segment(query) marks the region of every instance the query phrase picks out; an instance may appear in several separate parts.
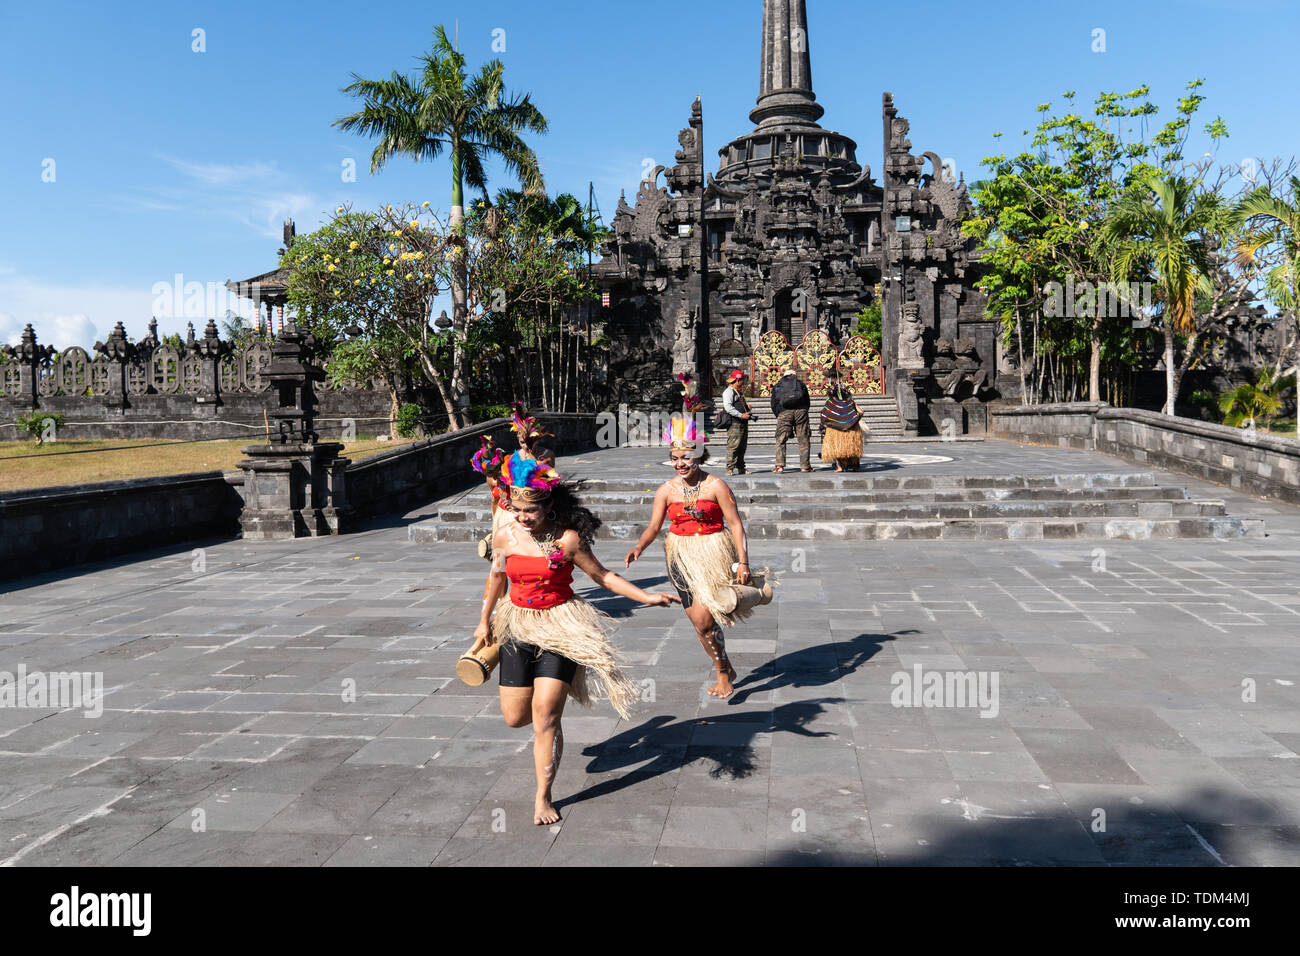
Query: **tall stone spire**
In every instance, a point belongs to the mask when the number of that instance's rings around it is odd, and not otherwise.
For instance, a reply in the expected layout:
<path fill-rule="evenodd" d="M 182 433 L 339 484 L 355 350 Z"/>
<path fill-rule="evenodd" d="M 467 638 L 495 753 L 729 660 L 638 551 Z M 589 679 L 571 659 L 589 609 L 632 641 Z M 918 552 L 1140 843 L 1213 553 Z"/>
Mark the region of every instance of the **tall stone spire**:
<path fill-rule="evenodd" d="M 812 85 L 805 0 L 764 0 L 762 33 L 760 89 L 756 107 L 750 112 L 750 119 L 761 129 L 794 126 L 815 126 L 825 110 L 815 101 Z"/>

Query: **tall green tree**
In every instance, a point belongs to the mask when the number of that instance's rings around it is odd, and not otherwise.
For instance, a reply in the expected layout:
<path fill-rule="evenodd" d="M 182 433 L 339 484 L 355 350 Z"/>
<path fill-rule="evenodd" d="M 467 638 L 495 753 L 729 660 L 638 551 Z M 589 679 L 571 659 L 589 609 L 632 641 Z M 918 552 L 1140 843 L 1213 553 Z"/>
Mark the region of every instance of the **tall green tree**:
<path fill-rule="evenodd" d="M 1267 185 L 1259 186 L 1242 199 L 1233 211 L 1235 220 L 1243 226 L 1243 233 L 1237 244 L 1238 261 L 1246 265 L 1268 261 L 1271 252 L 1271 266 L 1265 270 L 1265 291 L 1270 300 L 1284 312 L 1289 310 L 1296 335 L 1296 344 L 1300 346 L 1300 176 L 1292 174 L 1288 178 L 1289 190 L 1277 196 Z M 1295 357 L 1293 367 L 1288 371 L 1282 368 L 1287 350 L 1284 345 L 1280 352 L 1274 378 L 1295 377 L 1297 393 L 1297 436 L 1300 437 L 1300 354 Z"/>
<path fill-rule="evenodd" d="M 299 323 L 319 341 L 323 355 L 339 349 L 339 375 L 353 380 L 378 379 L 389 390 L 395 417 L 399 390 L 409 360 L 415 363 L 425 380 L 437 389 L 453 429 L 457 410 L 449 385 L 450 333 L 431 327 L 428 313 L 440 288 L 445 288 L 445 264 L 450 241 L 440 219 L 423 204 L 402 203 L 362 212 L 340 206 L 330 223 L 297 238 L 281 259 L 281 267 L 288 272 L 288 299 L 299 315 Z M 354 344 L 342 344 L 346 334 Z"/>
<path fill-rule="evenodd" d="M 1157 129 L 1147 129 L 1158 111 L 1145 86 L 1125 93 L 1100 92 L 1089 113 L 1076 108 L 1073 90 L 1063 94 L 1063 111 L 1046 102 L 1036 108 L 1042 116 L 1023 151 L 983 159 L 992 176 L 972 186 L 973 213 L 962 230 L 980 240 L 986 272 L 979 285 L 988 298 L 987 314 L 1001 319 L 1005 341 L 1018 356 L 1025 400 L 1041 398 L 1049 386 L 1051 400 L 1070 400 L 1086 376 L 1087 398 L 1100 401 L 1102 371 L 1108 370 L 1112 402 L 1125 377 L 1132 378 L 1132 363 L 1148 333 L 1134 326 L 1130 312 L 1138 308 L 1125 287 L 1113 282 L 1116 238 L 1102 230 L 1111 209 L 1137 177 L 1151 170 L 1182 171 L 1192 120 L 1204 98 L 1196 92 L 1203 82 L 1194 79 L 1178 102 L 1174 116 Z M 1212 141 L 1227 136 L 1221 119 L 1204 127 Z M 1072 288 L 1086 290 L 1063 309 L 1062 293 Z"/>
<path fill-rule="evenodd" d="M 484 311 L 484 320 L 476 324 L 491 330 L 499 352 L 508 358 L 513 388 L 521 372 L 529 376 L 529 385 L 539 387 L 544 406 L 557 411 L 577 410 L 580 400 L 579 380 L 584 341 L 576 322 L 577 305 L 595 298 L 597 291 L 587 276 L 586 251 L 603 237 L 604 229 L 589 221 L 577 199 L 565 194 L 554 199 L 502 190 L 494 207 L 481 202 L 473 208 L 468 224 L 473 241 L 471 251 L 471 296 Z M 536 369 L 522 369 L 518 360 L 533 361 L 535 355 Z M 521 355 L 521 345 L 533 355 Z"/>
<path fill-rule="evenodd" d="M 452 191 L 449 227 L 452 235 L 451 283 L 454 351 L 451 391 L 457 407 L 467 395 L 471 356 L 467 348 L 468 302 L 468 261 L 464 229 L 464 185 L 487 193 L 486 159 L 497 159 L 529 191 L 542 191 L 543 179 L 536 156 L 521 134 L 525 132 L 546 133 L 549 124 L 527 95 L 511 95 L 503 85 L 504 66 L 497 58 L 483 65 L 472 79 L 467 73 L 465 56 L 455 49 L 442 25 L 436 27 L 433 48 L 421 58 L 422 68 L 409 78 L 395 71 L 389 79 L 367 80 L 353 73 L 353 82 L 343 90 L 364 100 L 361 110 L 337 120 L 334 125 L 377 139 L 371 158 L 372 175 L 396 155 L 408 155 L 417 161 L 437 159 L 446 149 L 450 155 Z M 452 417 L 453 429 L 467 423 L 467 416 Z"/>
<path fill-rule="evenodd" d="M 1165 414 L 1173 415 L 1180 382 L 1179 368 L 1175 355 L 1175 336 L 1196 333 L 1196 294 L 1211 295 L 1213 266 L 1207 237 L 1216 230 L 1222 206 L 1216 195 L 1198 190 L 1199 182 L 1182 176 L 1150 170 L 1141 174 L 1131 189 L 1116 203 L 1103 229 L 1117 244 L 1113 267 L 1114 279 L 1126 282 L 1133 273 L 1149 271 L 1157 285 L 1164 338 L 1164 359 L 1166 375 Z"/>

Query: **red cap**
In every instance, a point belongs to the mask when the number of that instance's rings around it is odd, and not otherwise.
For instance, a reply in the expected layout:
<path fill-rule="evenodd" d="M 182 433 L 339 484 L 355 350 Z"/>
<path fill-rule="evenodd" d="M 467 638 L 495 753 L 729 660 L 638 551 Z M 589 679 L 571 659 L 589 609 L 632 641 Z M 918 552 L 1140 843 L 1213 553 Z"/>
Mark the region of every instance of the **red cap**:
<path fill-rule="evenodd" d="M 731 372 L 728 377 L 729 382 L 746 377 L 745 374 L 741 369 L 736 369 Z"/>

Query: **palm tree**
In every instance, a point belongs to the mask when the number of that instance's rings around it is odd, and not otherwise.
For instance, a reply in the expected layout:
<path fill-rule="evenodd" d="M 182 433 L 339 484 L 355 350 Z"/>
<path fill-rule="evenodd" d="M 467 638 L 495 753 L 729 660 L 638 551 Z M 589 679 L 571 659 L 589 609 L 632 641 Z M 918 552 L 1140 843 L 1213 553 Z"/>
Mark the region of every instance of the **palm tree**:
<path fill-rule="evenodd" d="M 393 155 L 409 155 L 417 161 L 437 159 L 445 149 L 450 150 L 452 185 L 450 225 L 454 241 L 451 286 L 455 340 L 451 392 L 457 403 L 468 393 L 469 354 L 463 347 L 467 318 L 467 258 L 464 245 L 464 185 L 487 193 L 484 159 L 497 158 L 528 192 L 543 191 L 543 179 L 536 155 L 520 136 L 523 131 L 546 133 L 549 124 L 527 95 L 512 96 L 503 88 L 503 64 L 495 59 L 482 66 L 477 76 L 467 78 L 464 55 L 457 51 L 439 24 L 432 50 L 421 57 L 422 69 L 410 78 L 395 71 L 389 79 L 367 80 L 353 74 L 353 82 L 342 91 L 363 98 L 362 110 L 337 120 L 333 125 L 378 139 L 371 158 L 371 174 L 378 172 Z M 452 428 L 467 424 L 467 417 L 452 413 Z"/>
<path fill-rule="evenodd" d="M 1273 195 L 1268 187 L 1261 185 L 1242 199 L 1233 211 L 1234 220 L 1246 229 L 1237 246 L 1237 259 L 1245 267 L 1255 262 L 1262 250 L 1271 249 L 1278 253 L 1279 262 L 1265 274 L 1265 290 L 1271 300 L 1284 310 L 1290 309 L 1295 320 L 1300 324 L 1300 176 L 1289 176 L 1290 195 L 1289 200 Z M 1274 373 L 1278 378 L 1300 375 L 1300 358 L 1292 369 L 1284 372 L 1281 367 L 1286 351 L 1285 346 L 1278 358 L 1278 365 Z M 1300 438 L 1300 379 L 1297 379 L 1297 437 Z M 1296 330 L 1300 338 L 1300 326 Z"/>
<path fill-rule="evenodd" d="M 520 221 L 533 231 L 552 238 L 567 252 L 592 250 L 609 232 L 588 219 L 586 211 L 580 201 L 570 193 L 563 193 L 553 198 L 546 195 L 502 188 L 496 194 L 495 207 L 505 213 L 509 219 Z"/>
<path fill-rule="evenodd" d="M 1107 238 L 1117 243 L 1112 265 L 1114 280 L 1125 282 L 1136 272 L 1149 270 L 1161 295 L 1167 392 L 1164 413 L 1173 415 L 1180 380 L 1175 360 L 1176 335 L 1197 335 L 1195 301 L 1197 293 L 1211 294 L 1212 265 L 1207 237 L 1222 220 L 1222 208 L 1216 195 L 1199 191 L 1200 181 L 1149 170 L 1138 177 L 1131 188 L 1114 204 L 1103 229 Z"/>
<path fill-rule="evenodd" d="M 1266 368 L 1259 372 L 1257 383 L 1245 383 L 1219 397 L 1218 406 L 1224 417 L 1223 424 L 1235 427 L 1244 427 L 1254 430 L 1258 419 L 1276 416 L 1281 410 L 1282 379 L 1271 374 Z"/>

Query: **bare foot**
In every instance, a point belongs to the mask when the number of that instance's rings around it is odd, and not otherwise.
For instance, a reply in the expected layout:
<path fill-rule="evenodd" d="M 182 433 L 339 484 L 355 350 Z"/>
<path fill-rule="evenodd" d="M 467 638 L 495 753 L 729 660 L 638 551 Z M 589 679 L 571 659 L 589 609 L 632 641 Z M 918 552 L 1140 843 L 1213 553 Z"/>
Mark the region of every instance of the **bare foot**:
<path fill-rule="evenodd" d="M 538 796 L 535 801 L 535 806 L 534 825 L 544 825 L 556 823 L 560 820 L 560 816 L 548 797 Z"/>
<path fill-rule="evenodd" d="M 737 675 L 735 669 L 729 665 L 726 672 L 718 672 L 717 677 L 717 683 L 708 689 L 709 695 L 720 699 L 725 699 L 731 696 L 734 691 L 733 682 Z"/>

